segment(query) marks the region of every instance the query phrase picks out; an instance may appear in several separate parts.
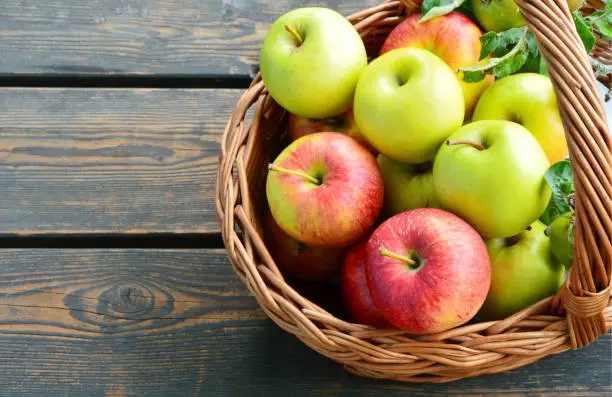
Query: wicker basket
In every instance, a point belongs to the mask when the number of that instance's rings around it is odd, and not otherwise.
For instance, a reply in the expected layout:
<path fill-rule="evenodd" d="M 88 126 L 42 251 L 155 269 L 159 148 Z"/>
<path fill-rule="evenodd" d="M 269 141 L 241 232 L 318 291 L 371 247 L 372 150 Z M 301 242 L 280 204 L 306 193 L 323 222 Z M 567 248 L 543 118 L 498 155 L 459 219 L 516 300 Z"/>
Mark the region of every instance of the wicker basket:
<path fill-rule="evenodd" d="M 363 376 L 413 382 L 442 382 L 510 370 L 534 362 L 545 356 L 585 346 L 612 327 L 612 304 L 610 293 L 612 254 L 611 229 L 612 208 L 611 203 L 612 182 L 610 132 L 587 55 L 574 27 L 565 0 L 516 0 L 527 24 L 534 33 L 548 65 L 551 79 L 555 88 L 574 167 L 576 198 L 575 260 L 566 282 L 556 296 L 551 296 L 504 320 L 467 325 L 434 335 L 412 336 L 398 329 L 377 329 L 341 320 L 301 295 L 285 281 L 266 248 L 262 236 L 262 220 L 267 207 L 265 192 L 266 167 L 286 145 L 287 113 L 269 96 L 259 75 L 240 99 L 226 127 L 222 141 L 216 187 L 216 207 L 225 246 L 234 269 L 271 319 L 279 326 L 319 353 L 344 365 L 348 371 Z M 415 0 L 388 0 L 377 6 L 347 17 L 362 36 L 370 54 L 376 54 L 387 34 L 409 13 L 418 8 Z M 599 51 L 610 54 L 608 47 Z"/>

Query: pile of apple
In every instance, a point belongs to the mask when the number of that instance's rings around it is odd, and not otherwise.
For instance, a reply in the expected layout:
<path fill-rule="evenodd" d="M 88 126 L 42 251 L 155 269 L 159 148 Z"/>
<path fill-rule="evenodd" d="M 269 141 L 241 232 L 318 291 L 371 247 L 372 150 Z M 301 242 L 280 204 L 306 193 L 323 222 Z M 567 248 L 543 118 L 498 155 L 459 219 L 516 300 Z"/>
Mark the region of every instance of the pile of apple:
<path fill-rule="evenodd" d="M 544 176 L 551 164 L 567 156 L 568 150 L 552 84 L 546 76 L 521 72 L 495 81 L 492 76 L 476 83 L 464 82 L 458 68 L 478 65 L 483 31 L 477 23 L 457 11 L 419 23 L 419 13 L 406 18 L 389 34 L 378 56 L 368 59 L 363 41 L 355 29 L 344 17 L 331 9 L 311 7 L 292 10 L 272 24 L 261 49 L 260 64 L 263 81 L 274 100 L 290 113 L 288 132 L 291 141 L 270 165 L 265 188 L 270 211 L 264 227 L 266 243 L 277 265 L 290 278 L 314 281 L 338 279 L 349 320 L 378 327 L 397 327 L 416 334 L 440 332 L 478 318 L 486 320 L 503 318 L 557 291 L 564 279 L 564 267 L 553 257 L 544 225 L 538 221 L 552 195 Z"/>

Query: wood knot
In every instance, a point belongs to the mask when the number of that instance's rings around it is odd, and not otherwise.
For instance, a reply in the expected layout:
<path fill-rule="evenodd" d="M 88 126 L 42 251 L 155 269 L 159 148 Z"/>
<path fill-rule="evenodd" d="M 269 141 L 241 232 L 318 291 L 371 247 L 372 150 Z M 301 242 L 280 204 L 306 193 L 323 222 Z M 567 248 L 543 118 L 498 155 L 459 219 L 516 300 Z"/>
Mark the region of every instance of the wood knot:
<path fill-rule="evenodd" d="M 132 313 L 141 312 L 145 310 L 149 310 L 153 305 L 154 299 L 149 290 L 140 285 L 131 283 L 114 287 L 108 292 L 111 292 L 109 299 L 113 311 L 120 313 Z"/>

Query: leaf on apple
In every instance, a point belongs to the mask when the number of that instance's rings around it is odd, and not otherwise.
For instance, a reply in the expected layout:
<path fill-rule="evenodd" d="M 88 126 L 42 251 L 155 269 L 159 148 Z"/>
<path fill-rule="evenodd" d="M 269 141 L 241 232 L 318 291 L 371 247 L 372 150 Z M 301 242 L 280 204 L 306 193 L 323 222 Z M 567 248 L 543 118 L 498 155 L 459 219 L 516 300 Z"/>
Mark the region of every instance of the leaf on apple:
<path fill-rule="evenodd" d="M 480 60 L 484 60 L 487 56 L 492 55 L 486 64 L 472 67 L 461 68 L 458 70 L 464 72 L 464 81 L 475 82 L 482 80 L 488 74 L 501 78 L 519 71 L 528 61 L 532 63 L 539 54 L 537 44 L 533 35 L 526 27 L 521 28 L 512 28 L 500 33 L 492 32 L 487 33 L 480 38 L 481 42 L 481 49 Z"/>
<path fill-rule="evenodd" d="M 546 209 L 540 218 L 541 221 L 548 226 L 556 217 L 569 211 L 573 211 L 571 200 L 574 191 L 573 176 L 570 160 L 562 160 L 552 165 L 545 174 L 545 178 L 552 191 L 551 199 Z"/>
<path fill-rule="evenodd" d="M 421 7 L 422 15 L 418 22 L 423 22 L 433 18 L 439 16 L 445 15 L 453 11 L 461 6 L 466 0 L 424 0 Z"/>
<path fill-rule="evenodd" d="M 572 14 L 573 19 L 575 24 L 576 30 L 582 41 L 587 52 L 590 52 L 595 44 L 596 39 L 593 33 L 593 30 L 591 25 L 579 11 L 574 11 Z"/>
<path fill-rule="evenodd" d="M 605 36 L 612 38 L 612 2 L 608 1 L 604 10 L 597 11 L 592 14 L 586 18 L 590 24 L 597 28 L 598 31 Z"/>

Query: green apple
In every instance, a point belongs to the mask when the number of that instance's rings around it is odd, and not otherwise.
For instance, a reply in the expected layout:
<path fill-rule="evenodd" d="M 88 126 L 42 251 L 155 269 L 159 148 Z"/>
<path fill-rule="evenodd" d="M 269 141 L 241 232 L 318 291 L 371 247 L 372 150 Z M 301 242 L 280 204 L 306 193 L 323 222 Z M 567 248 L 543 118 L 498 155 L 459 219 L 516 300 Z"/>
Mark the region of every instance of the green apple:
<path fill-rule="evenodd" d="M 552 192 L 544 177 L 550 164 L 537 140 L 522 126 L 513 122 L 501 120 L 475 121 L 462 127 L 450 136 L 446 144 L 441 147 L 434 161 L 433 174 L 433 183 L 438 197 L 444 208 L 460 216 L 473 225 L 484 238 L 503 238 L 518 234 L 540 216 L 547 207 Z"/>
<path fill-rule="evenodd" d="M 472 8 L 477 21 L 485 31 L 490 31 L 501 32 L 511 28 L 523 26 L 525 23 L 520 14 L 518 7 L 513 0 L 471 0 Z"/>
<path fill-rule="evenodd" d="M 450 134 L 462 125 L 465 111 L 463 93 L 460 85 L 452 69 L 439 57 L 424 49 L 403 47 L 388 52 L 380 56 L 370 63 L 361 75 L 355 92 L 354 113 L 357 124 L 363 135 L 379 152 L 396 161 L 415 164 L 423 163 L 433 159 L 439 147 Z"/>
<path fill-rule="evenodd" d="M 569 153 L 563 124 L 559 112 L 556 95 L 550 79 L 544 75 L 533 73 L 521 73 L 502 78 L 484 91 L 476 106 L 472 120 L 507 120 L 516 122 L 522 125 L 534 135 L 544 150 L 551 164 L 563 160 Z"/>
<path fill-rule="evenodd" d="M 547 229 L 547 233 L 550 238 L 551 246 L 551 250 L 555 258 L 568 269 L 571 267 L 574 255 L 574 216 L 572 212 L 568 212 L 560 215 L 551 222 Z"/>
<path fill-rule="evenodd" d="M 320 119 L 335 116 L 342 113 L 352 104 L 355 87 L 361 73 L 368 63 L 364 44 L 358 33 L 350 22 L 340 14 L 330 9 L 319 7 L 306 7 L 292 10 L 278 18 L 270 27 L 260 52 L 260 68 L 263 81 L 273 99 L 290 112 L 302 117 Z"/>
<path fill-rule="evenodd" d="M 430 207 L 435 208 L 442 208 L 433 188 L 432 162 L 417 165 L 400 163 L 390 159 L 383 155 L 378 155 L 377 160 L 383 177 L 385 194 L 385 212 L 390 216 L 398 214 L 412 209 Z"/>
<path fill-rule="evenodd" d="M 545 227 L 541 222 L 537 221 L 531 225 L 531 230 L 526 230 L 513 237 L 504 239 L 491 239 L 486 241 L 491 264 L 491 283 L 488 294 L 479 314 L 484 321 L 497 320 L 505 318 L 547 297 L 556 293 L 562 284 L 564 277 L 564 268 L 555 261 L 550 250 L 550 241 L 545 232 Z"/>

